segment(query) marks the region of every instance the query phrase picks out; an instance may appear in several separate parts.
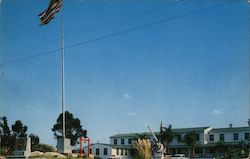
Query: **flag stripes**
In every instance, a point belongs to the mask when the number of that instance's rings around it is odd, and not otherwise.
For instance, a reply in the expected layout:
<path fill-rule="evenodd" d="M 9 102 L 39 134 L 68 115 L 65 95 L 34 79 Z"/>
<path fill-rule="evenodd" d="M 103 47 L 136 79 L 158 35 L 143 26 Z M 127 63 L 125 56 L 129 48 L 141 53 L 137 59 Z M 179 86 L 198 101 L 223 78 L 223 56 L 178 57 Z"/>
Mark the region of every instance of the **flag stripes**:
<path fill-rule="evenodd" d="M 50 2 L 48 8 L 38 15 L 40 19 L 40 23 L 42 23 L 39 25 L 44 25 L 49 23 L 55 16 L 55 14 L 59 11 L 61 6 L 62 6 L 62 0 L 50 0 Z"/>

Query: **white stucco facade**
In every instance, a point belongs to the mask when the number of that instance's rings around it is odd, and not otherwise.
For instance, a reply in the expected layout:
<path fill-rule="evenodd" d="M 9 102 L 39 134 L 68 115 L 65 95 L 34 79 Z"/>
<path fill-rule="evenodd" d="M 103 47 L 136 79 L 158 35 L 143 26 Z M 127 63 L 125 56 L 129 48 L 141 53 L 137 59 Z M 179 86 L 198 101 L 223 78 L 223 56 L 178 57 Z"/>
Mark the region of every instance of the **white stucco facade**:
<path fill-rule="evenodd" d="M 90 154 L 94 155 L 95 158 L 106 159 L 132 159 L 133 157 L 131 155 L 131 149 L 130 147 L 126 147 L 122 146 L 109 144 L 99 143 L 93 143 L 95 144 L 91 144 L 90 150 Z M 83 147 L 84 151 L 87 155 L 88 148 L 86 147 Z"/>
<path fill-rule="evenodd" d="M 112 156 L 114 152 L 112 150 L 112 145 L 100 143 L 95 143 L 97 144 L 91 144 L 90 149 L 90 154 L 92 154 L 96 157 L 103 158 L 103 159 L 107 159 L 112 158 Z M 88 151 L 88 147 L 85 147 L 83 148 L 85 153 L 87 154 Z"/>
<path fill-rule="evenodd" d="M 249 143 L 250 139 L 250 127 L 233 127 L 223 128 L 201 127 L 197 127 L 193 128 L 187 128 L 171 129 L 175 135 L 172 141 L 169 146 L 172 154 L 177 153 L 182 153 L 190 156 L 190 149 L 188 145 L 183 142 L 184 136 L 191 132 L 196 134 L 196 153 L 204 156 L 211 155 L 211 151 L 218 142 L 223 141 L 226 145 L 237 144 L 242 141 L 248 143 Z M 108 144 L 97 143 L 91 145 L 91 153 L 96 157 L 104 159 L 133 159 L 135 156 L 135 151 L 132 145 L 134 140 L 140 136 L 145 136 L 153 141 L 152 133 L 147 132 L 145 133 L 137 133 L 117 134 L 110 137 L 110 143 Z M 156 136 L 158 136 L 160 132 L 155 132 Z M 86 146 L 84 149 L 86 153 L 87 151 Z"/>
<path fill-rule="evenodd" d="M 236 143 L 242 141 L 248 141 L 250 138 L 250 129 L 247 127 L 242 127 L 238 128 L 221 128 L 213 129 L 208 133 L 208 137 L 207 140 L 208 144 L 211 143 L 216 143 L 220 141 L 222 141 L 226 143 Z"/>

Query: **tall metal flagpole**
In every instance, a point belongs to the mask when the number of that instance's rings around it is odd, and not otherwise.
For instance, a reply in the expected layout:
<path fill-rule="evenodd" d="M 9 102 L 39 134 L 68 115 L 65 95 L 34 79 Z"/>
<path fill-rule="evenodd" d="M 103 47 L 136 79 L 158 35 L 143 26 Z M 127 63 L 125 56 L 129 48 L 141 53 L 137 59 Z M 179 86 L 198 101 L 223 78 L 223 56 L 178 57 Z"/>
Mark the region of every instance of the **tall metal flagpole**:
<path fill-rule="evenodd" d="M 61 9 L 62 13 L 61 11 L 61 57 L 62 63 L 61 70 L 62 68 L 61 72 L 62 70 L 61 76 L 62 74 L 61 79 L 62 81 L 61 82 L 62 86 L 61 84 L 62 89 L 61 91 L 62 95 L 61 93 L 62 99 L 62 113 L 63 117 L 62 121 L 63 125 L 63 132 L 62 134 L 64 139 L 65 137 L 65 93 L 64 95 L 65 91 L 64 86 L 65 86 L 64 81 L 64 18 L 63 5 L 62 3 Z M 63 4 L 63 1 L 62 2 Z"/>

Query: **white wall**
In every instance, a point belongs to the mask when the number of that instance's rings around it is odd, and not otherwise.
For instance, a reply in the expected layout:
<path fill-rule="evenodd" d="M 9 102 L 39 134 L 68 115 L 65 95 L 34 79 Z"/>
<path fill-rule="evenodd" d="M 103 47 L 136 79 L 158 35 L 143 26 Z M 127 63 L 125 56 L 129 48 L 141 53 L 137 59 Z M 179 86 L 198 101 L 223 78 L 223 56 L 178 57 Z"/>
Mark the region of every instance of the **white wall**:
<path fill-rule="evenodd" d="M 124 139 L 124 145 L 131 145 L 129 144 L 128 143 L 129 138 L 133 139 L 131 138 L 133 137 L 126 137 L 122 138 L 118 137 L 120 138 L 110 138 L 110 144 L 112 145 L 114 144 L 114 140 L 117 139 L 117 145 L 121 145 L 121 139 Z M 200 135 L 199 138 L 200 140 L 196 143 L 202 145 L 206 142 L 204 141 L 205 139 L 205 133 L 208 133 L 204 131 L 205 132 L 200 132 L 199 135 Z M 187 144 L 180 142 L 177 141 L 177 137 L 174 137 L 173 142 L 170 143 L 170 146 L 174 146 L 185 145 Z M 183 140 L 184 136 L 188 133 L 182 133 L 180 134 L 182 137 Z M 151 135 L 150 140 L 153 141 L 153 137 Z M 132 142 L 133 144 L 133 141 Z"/>
<path fill-rule="evenodd" d="M 104 144 L 98 143 L 91 145 L 91 148 L 90 146 L 93 155 L 97 157 L 104 158 L 102 159 L 111 158 L 112 154 L 112 149 L 111 145 Z M 87 155 L 88 150 L 87 147 L 84 147 L 84 151 Z M 107 155 L 104 155 L 104 148 L 107 148 Z M 96 149 L 99 149 L 99 155 L 96 155 Z"/>
<path fill-rule="evenodd" d="M 212 132 L 208 135 L 213 134 L 214 136 L 214 141 L 210 141 L 209 139 L 209 135 L 208 138 L 208 143 L 215 143 L 219 141 L 220 141 L 220 134 L 224 134 L 224 142 L 238 142 L 242 140 L 244 141 L 245 139 L 245 132 L 225 132 L 227 133 L 223 132 L 219 132 L 215 133 Z M 234 133 L 238 133 L 238 140 L 234 140 Z"/>
<path fill-rule="evenodd" d="M 132 141 L 132 137 L 125 137 L 123 138 L 110 138 L 110 144 L 113 145 L 114 144 L 114 140 L 117 139 L 117 145 L 121 145 L 121 140 L 124 139 L 124 145 L 131 145 L 128 143 L 130 138 Z"/>
<path fill-rule="evenodd" d="M 117 159 L 130 159 L 132 158 L 130 154 L 130 151 L 125 149 L 124 147 L 123 151 L 123 155 L 122 156 L 120 147 L 119 149 L 113 147 L 112 149 L 112 145 L 97 143 L 96 144 L 92 144 L 91 146 L 92 154 L 96 157 L 98 157 L 102 159 L 114 158 Z M 106 155 L 104 155 L 104 148 L 107 148 L 108 150 L 108 154 Z M 96 155 L 96 151 L 97 147 L 99 150 L 99 155 Z M 87 155 L 87 147 L 84 147 L 84 151 Z M 117 149 L 119 153 L 118 154 L 117 156 Z M 127 151 L 127 154 L 124 152 Z"/>
<path fill-rule="evenodd" d="M 116 158 L 123 159 L 131 159 L 130 151 L 125 149 L 123 149 L 123 156 L 121 153 L 121 149 L 118 149 L 113 148 L 112 153 L 112 155 L 116 157 Z M 119 152 L 117 156 L 117 149 L 118 151 Z M 127 151 L 127 154 L 124 152 Z"/>

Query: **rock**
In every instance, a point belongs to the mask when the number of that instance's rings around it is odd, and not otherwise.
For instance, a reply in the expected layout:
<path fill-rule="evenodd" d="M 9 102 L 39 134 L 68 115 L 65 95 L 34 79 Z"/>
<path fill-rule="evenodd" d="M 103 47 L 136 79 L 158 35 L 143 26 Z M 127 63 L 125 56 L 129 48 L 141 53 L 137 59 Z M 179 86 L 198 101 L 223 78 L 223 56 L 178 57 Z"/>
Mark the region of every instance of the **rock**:
<path fill-rule="evenodd" d="M 35 152 L 31 152 L 31 157 L 42 157 L 40 156 L 44 155 L 44 153 L 39 151 L 33 151 Z"/>
<path fill-rule="evenodd" d="M 68 154 L 68 158 L 69 157 L 75 158 L 78 157 L 78 154 L 74 153 L 70 153 L 72 154 Z"/>
<path fill-rule="evenodd" d="M 94 158 L 94 155 L 93 154 L 89 154 L 90 159 L 91 158 Z"/>
<path fill-rule="evenodd" d="M 48 157 L 51 158 L 49 157 L 63 158 L 68 158 L 66 156 L 56 152 L 45 152 L 44 155 L 44 157 Z"/>

